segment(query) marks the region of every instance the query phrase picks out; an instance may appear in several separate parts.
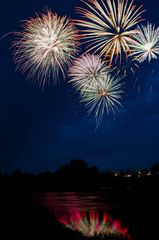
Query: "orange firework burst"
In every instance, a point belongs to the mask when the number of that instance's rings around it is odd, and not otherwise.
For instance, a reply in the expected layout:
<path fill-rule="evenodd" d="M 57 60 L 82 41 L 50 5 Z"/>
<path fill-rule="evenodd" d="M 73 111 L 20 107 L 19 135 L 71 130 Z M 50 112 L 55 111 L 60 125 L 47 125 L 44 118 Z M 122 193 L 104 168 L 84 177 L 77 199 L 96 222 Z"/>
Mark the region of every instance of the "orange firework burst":
<path fill-rule="evenodd" d="M 126 53 L 126 57 L 130 52 L 130 48 L 129 44 L 132 43 L 132 35 L 138 31 L 134 27 L 142 20 L 141 15 L 143 11 L 141 6 L 137 8 L 133 3 L 135 1 L 131 0 L 82 0 L 88 8 L 77 7 L 77 11 L 84 17 L 84 20 L 77 20 L 77 24 L 82 28 L 81 32 L 81 37 L 86 40 L 87 43 L 90 43 L 88 47 L 88 51 L 86 52 L 92 51 L 95 53 L 97 52 L 100 56 L 104 56 L 105 60 L 107 58 L 111 65 L 113 60 L 116 62 L 119 55 L 121 60 L 122 53 Z"/>

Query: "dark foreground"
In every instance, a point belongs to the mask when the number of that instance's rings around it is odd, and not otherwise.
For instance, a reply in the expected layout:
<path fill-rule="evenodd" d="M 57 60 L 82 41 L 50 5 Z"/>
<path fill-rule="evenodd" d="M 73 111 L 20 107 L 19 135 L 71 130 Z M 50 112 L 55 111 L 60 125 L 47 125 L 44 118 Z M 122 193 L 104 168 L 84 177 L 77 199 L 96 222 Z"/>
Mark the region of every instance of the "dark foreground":
<path fill-rule="evenodd" d="M 48 239 L 69 240 L 82 240 L 86 239 L 76 232 L 65 228 L 61 225 L 59 223 L 51 210 L 45 206 L 39 205 L 34 202 L 33 199 L 36 189 L 29 190 L 29 188 L 15 188 L 1 188 L 0 193 L 0 217 L 1 235 L 4 233 L 3 239 L 9 239 L 11 234 L 12 239 L 37 239 L 42 238 L 46 240 Z M 104 194 L 106 194 L 109 202 L 111 202 L 113 206 L 119 206 L 119 214 L 124 224 L 128 226 L 133 240 L 143 240 L 147 239 L 152 240 L 159 238 L 158 227 L 158 220 L 159 200 L 158 192 L 159 188 L 158 182 L 153 181 L 144 183 L 139 186 L 128 187 L 130 186 L 106 190 L 108 191 L 103 190 Z M 117 238 L 109 238 L 113 240 Z"/>

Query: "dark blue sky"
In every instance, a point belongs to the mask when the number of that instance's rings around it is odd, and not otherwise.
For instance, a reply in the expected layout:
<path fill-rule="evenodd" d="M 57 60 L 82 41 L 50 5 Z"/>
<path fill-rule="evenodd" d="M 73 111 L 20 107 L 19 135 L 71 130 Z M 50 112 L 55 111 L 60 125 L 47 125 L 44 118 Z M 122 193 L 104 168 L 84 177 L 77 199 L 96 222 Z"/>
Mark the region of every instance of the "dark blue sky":
<path fill-rule="evenodd" d="M 93 116 L 88 116 L 84 108 L 79 102 L 78 95 L 74 95 L 74 92 L 70 85 L 62 80 L 60 86 L 55 86 L 51 85 L 43 91 L 36 85 L 31 84 L 31 82 L 25 80 L 25 76 L 20 73 L 15 72 L 15 67 L 13 63 L 10 48 L 14 36 L 10 35 L 0 41 L 0 67 L 1 71 L 0 82 L 0 170 L 4 172 L 9 172 L 17 168 L 25 171 L 36 172 L 40 172 L 47 169 L 54 170 L 73 159 L 81 158 L 85 160 L 90 164 L 96 164 L 101 170 L 123 169 L 131 168 L 136 169 L 145 167 L 149 167 L 154 163 L 159 161 L 159 60 L 154 61 L 140 65 L 138 73 L 134 76 L 130 76 L 125 79 L 126 85 L 126 94 L 124 102 L 123 109 L 113 117 L 105 115 L 102 124 L 96 132 L 95 130 L 96 124 Z M 1 10 L 0 19 L 1 24 L 0 31 L 1 36 L 9 32 L 20 30 L 19 22 L 25 19 L 29 16 L 34 16 L 36 12 L 40 12 L 46 7 L 50 8 L 59 15 L 67 15 L 75 18 L 74 7 L 81 4 L 80 0 L 49 0 L 40 0 L 36 1 L 28 0 L 21 0 L 9 1 L 7 0 L 0 3 Z M 158 6 L 155 0 L 137 1 L 137 3 L 143 3 L 146 10 L 144 14 L 144 18 L 153 23 L 159 24 Z M 132 87 L 136 81 L 136 83 L 133 91 Z"/>

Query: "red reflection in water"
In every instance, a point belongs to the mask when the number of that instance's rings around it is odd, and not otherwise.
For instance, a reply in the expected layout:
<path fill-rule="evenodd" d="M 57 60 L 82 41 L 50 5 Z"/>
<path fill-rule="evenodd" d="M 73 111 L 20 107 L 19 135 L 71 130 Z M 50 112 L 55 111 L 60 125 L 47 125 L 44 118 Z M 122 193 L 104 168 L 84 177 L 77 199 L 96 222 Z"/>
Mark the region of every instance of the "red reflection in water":
<path fill-rule="evenodd" d="M 66 213 L 58 218 L 59 222 L 63 224 L 66 227 L 79 232 L 84 236 L 90 237 L 101 236 L 108 236 L 123 237 L 127 239 L 130 239 L 129 233 L 127 228 L 123 228 L 120 220 L 113 220 L 111 216 L 107 215 L 107 213 L 105 212 L 101 214 L 97 211 L 90 211 L 89 213 L 77 211 L 77 210 L 70 213 Z"/>
<path fill-rule="evenodd" d="M 64 192 L 59 193 L 49 193 L 45 194 L 45 198 L 42 200 L 49 209 L 53 211 L 54 214 L 58 221 L 66 227 L 79 232 L 86 237 L 109 237 L 113 236 L 116 238 L 121 237 L 129 240 L 132 239 L 129 234 L 127 227 L 123 227 L 122 221 L 113 219 L 109 213 L 111 209 L 111 205 L 108 201 L 108 199 L 104 197 L 102 193 L 84 193 Z"/>

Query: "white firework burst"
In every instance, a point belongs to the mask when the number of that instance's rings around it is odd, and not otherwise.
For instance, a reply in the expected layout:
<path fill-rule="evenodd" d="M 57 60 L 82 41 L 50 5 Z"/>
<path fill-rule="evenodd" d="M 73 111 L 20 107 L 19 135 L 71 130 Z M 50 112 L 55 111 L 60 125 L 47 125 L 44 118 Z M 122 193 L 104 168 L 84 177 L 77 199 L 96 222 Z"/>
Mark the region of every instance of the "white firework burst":
<path fill-rule="evenodd" d="M 74 26 L 73 22 L 65 17 L 60 17 L 50 11 L 46 11 L 44 14 L 42 13 L 33 18 L 28 19 L 24 23 L 22 32 L 17 33 L 17 39 L 13 42 L 14 56 L 14 60 L 17 65 L 17 70 L 28 73 L 28 77 L 34 78 L 40 82 L 38 83 L 43 85 L 49 82 L 51 78 L 53 79 L 55 84 L 57 82 L 59 71 L 65 76 L 68 67 L 74 58 L 77 52 L 78 41 L 77 40 L 77 32 Z"/>
<path fill-rule="evenodd" d="M 132 52 L 131 57 L 132 55 L 134 59 L 141 63 L 142 62 L 146 60 L 150 61 L 149 62 L 153 59 L 157 59 L 159 55 L 159 27 L 156 28 L 155 25 L 151 24 L 148 23 L 147 26 L 140 25 L 142 27 L 138 26 L 138 31 L 137 33 L 133 35 L 133 39 L 135 40 L 132 47 Z"/>
<path fill-rule="evenodd" d="M 72 77 L 71 81 L 76 89 L 80 91 L 81 97 L 81 102 L 83 102 L 88 110 L 88 114 L 94 113 L 98 123 L 100 122 L 105 111 L 108 113 L 113 112 L 113 113 L 121 107 L 121 101 L 123 92 L 122 87 L 123 83 L 121 83 L 121 78 L 117 78 L 112 76 L 110 71 L 106 64 L 107 63 L 102 62 L 98 55 L 92 55 L 88 54 L 76 60 L 70 70 L 70 76 Z"/>
<path fill-rule="evenodd" d="M 71 78 L 70 82 L 73 83 L 74 87 L 78 90 L 87 89 L 90 85 L 94 85 L 98 79 L 103 77 L 107 74 L 108 70 L 108 67 L 105 62 L 104 63 L 98 55 L 89 54 L 85 54 L 87 55 L 83 55 L 75 60 L 69 70 L 69 75 Z"/>
<path fill-rule="evenodd" d="M 81 91 L 82 102 L 84 102 L 89 114 L 93 112 L 95 113 L 95 116 L 97 120 L 97 122 L 100 122 L 105 111 L 109 114 L 111 112 L 115 113 L 116 109 L 118 111 L 122 104 L 121 103 L 123 91 L 122 88 L 123 83 L 121 83 L 121 79 L 119 78 L 114 79 L 111 75 L 108 74 L 102 78 L 97 82 L 93 85 L 89 85 L 86 89 Z"/>

